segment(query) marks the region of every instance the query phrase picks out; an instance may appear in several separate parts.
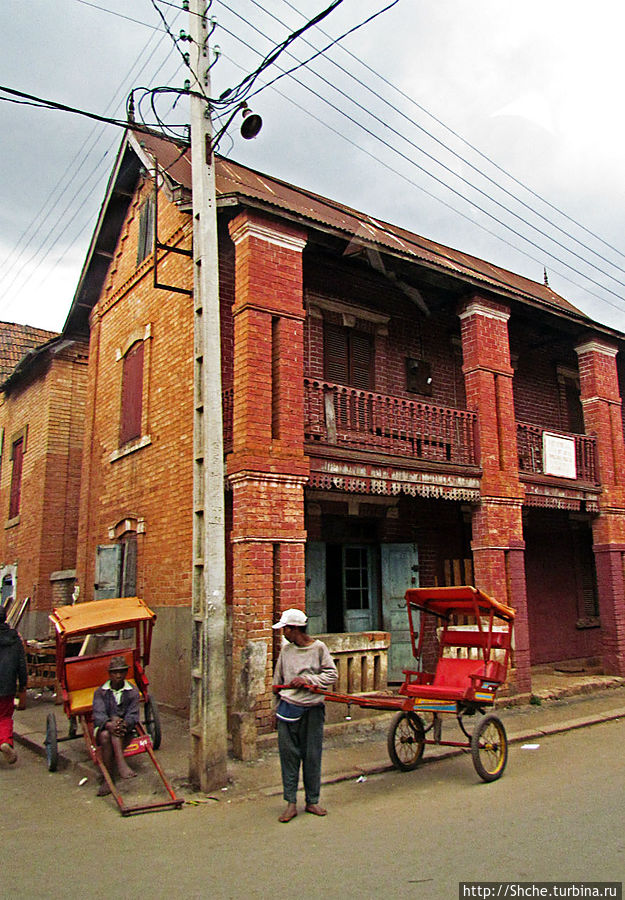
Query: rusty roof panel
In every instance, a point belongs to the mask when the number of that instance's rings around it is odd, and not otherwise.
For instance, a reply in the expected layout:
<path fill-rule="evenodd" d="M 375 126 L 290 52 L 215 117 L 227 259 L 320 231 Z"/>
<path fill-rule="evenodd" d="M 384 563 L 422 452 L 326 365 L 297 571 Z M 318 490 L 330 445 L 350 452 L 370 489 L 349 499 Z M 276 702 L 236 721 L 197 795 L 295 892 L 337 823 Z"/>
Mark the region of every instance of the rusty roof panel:
<path fill-rule="evenodd" d="M 473 256 L 450 248 L 309 191 L 255 171 L 232 161 L 217 157 L 216 174 L 217 194 L 222 198 L 230 197 L 259 202 L 280 212 L 285 212 L 337 232 L 353 237 L 364 244 L 372 244 L 426 265 L 472 281 L 477 281 L 496 290 L 503 290 L 557 309 L 586 318 L 582 312 L 547 286 L 511 272 Z M 156 157 L 171 179 L 191 191 L 191 172 L 190 149 L 152 134 L 141 134 L 136 138 L 146 151 Z"/>

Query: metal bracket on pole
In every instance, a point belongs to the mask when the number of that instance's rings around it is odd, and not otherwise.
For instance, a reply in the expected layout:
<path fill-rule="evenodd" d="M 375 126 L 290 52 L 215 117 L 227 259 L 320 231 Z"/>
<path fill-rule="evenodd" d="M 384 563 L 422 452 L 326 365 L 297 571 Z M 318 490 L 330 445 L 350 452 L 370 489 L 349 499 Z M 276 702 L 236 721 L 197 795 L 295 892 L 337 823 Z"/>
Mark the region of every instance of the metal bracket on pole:
<path fill-rule="evenodd" d="M 155 158 L 154 187 L 154 218 L 153 241 L 153 285 L 155 289 L 161 289 L 184 294 L 188 296 L 193 296 L 194 291 L 188 289 L 159 282 L 158 277 L 158 265 L 159 261 L 158 250 L 162 250 L 192 258 L 194 253 L 192 251 L 165 244 L 159 241 L 158 236 L 158 160 Z"/>

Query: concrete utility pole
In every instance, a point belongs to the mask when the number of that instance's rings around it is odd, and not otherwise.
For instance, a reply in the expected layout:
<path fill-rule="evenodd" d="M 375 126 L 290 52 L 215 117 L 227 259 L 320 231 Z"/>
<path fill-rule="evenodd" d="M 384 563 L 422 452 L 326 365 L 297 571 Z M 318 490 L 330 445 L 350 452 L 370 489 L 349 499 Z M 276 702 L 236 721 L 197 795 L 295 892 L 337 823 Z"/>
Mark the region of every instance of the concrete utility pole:
<path fill-rule="evenodd" d="M 227 783 L 226 653 L 224 472 L 216 193 L 214 160 L 211 147 L 212 131 L 209 104 L 200 97 L 191 96 L 191 133 L 194 278 L 194 402 L 193 557 L 191 694 L 190 727 L 191 736 L 190 779 L 195 786 L 205 792 Z M 210 96 L 207 6 L 205 0 L 190 0 L 191 70 L 191 90 Z"/>

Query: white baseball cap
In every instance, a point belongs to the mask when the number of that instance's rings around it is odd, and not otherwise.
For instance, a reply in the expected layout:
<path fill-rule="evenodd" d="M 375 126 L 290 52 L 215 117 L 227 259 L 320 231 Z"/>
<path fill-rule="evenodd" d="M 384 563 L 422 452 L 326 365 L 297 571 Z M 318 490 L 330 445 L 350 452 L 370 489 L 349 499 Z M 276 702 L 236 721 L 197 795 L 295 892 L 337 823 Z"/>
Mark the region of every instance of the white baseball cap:
<path fill-rule="evenodd" d="M 281 628 L 285 626 L 295 626 L 302 627 L 307 624 L 307 616 L 299 609 L 292 608 L 284 611 L 279 622 L 271 626 L 275 629 Z"/>

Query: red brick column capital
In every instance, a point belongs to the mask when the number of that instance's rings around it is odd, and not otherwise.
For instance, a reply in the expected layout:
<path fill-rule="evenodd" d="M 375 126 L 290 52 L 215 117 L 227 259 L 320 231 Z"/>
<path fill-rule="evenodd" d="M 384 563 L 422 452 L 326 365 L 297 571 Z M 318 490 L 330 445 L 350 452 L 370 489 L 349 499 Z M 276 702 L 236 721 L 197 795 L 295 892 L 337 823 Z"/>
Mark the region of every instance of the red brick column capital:
<path fill-rule="evenodd" d="M 465 375 L 478 370 L 485 370 L 502 375 L 512 376 L 513 372 L 511 367 L 507 324 L 510 316 L 509 309 L 502 304 L 475 295 L 463 304 L 459 312 L 461 323 L 463 355 L 464 362 L 463 369 Z"/>
<path fill-rule="evenodd" d="M 575 347 L 579 361 L 580 385 L 582 402 L 599 399 L 608 402 L 621 403 L 616 364 L 618 349 L 615 345 L 598 338 L 593 338 L 585 341 Z"/>

